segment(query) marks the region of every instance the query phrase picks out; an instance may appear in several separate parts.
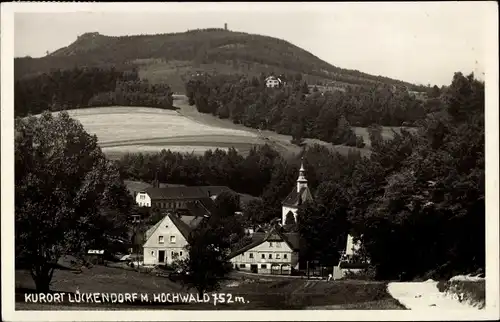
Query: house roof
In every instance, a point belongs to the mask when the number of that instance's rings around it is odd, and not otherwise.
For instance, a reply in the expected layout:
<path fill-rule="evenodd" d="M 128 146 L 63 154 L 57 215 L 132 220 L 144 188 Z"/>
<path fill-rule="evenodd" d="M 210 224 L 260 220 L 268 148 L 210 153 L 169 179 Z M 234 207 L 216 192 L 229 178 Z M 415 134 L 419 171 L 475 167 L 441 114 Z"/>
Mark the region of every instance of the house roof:
<path fill-rule="evenodd" d="M 186 203 L 186 207 L 189 213 L 195 216 L 202 217 L 208 217 L 212 215 L 215 211 L 216 206 L 214 201 L 210 198 L 206 197 L 205 198 L 196 200 L 189 202 Z"/>
<path fill-rule="evenodd" d="M 272 228 L 271 230 L 266 233 L 257 233 L 252 236 L 252 243 L 245 246 L 240 249 L 233 252 L 229 255 L 229 258 L 232 258 L 245 252 L 267 241 L 285 241 L 292 250 L 297 251 L 299 248 L 299 237 L 297 233 L 290 233 L 286 234 L 282 233 L 276 228 Z"/>
<path fill-rule="evenodd" d="M 312 200 L 312 195 L 308 187 L 303 187 L 298 193 L 296 189 L 293 189 L 283 202 L 283 205 L 294 206 L 299 206 L 306 201 L 308 201 Z"/>
<path fill-rule="evenodd" d="M 215 195 L 217 195 L 223 192 L 228 191 L 233 192 L 230 188 L 223 186 L 181 186 L 177 187 L 169 187 L 157 188 L 151 187 L 144 189 L 149 196 L 152 200 L 175 199 L 201 199 Z"/>
<path fill-rule="evenodd" d="M 146 231 L 144 235 L 146 241 L 147 241 L 160 225 L 163 221 L 163 220 L 164 219 L 160 220 L 153 226 Z"/>
<path fill-rule="evenodd" d="M 206 217 L 197 216 L 189 215 L 182 215 L 179 213 L 173 213 L 169 212 L 166 216 L 147 231 L 145 235 L 146 243 L 153 234 L 159 227 L 167 216 L 177 228 L 182 235 L 187 240 L 191 231 L 197 227 Z"/>

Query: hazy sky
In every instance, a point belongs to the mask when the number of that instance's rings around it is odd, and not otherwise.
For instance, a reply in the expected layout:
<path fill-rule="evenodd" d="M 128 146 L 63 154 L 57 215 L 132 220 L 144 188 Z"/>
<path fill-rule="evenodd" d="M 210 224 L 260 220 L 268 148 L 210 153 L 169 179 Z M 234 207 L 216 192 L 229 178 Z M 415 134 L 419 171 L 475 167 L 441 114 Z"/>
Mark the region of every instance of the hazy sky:
<path fill-rule="evenodd" d="M 80 35 L 86 32 L 97 32 L 111 36 L 179 32 L 198 28 L 223 27 L 226 22 L 230 30 L 261 34 L 284 39 L 310 52 L 333 65 L 422 84 L 449 84 L 455 71 L 473 72 L 480 78 L 484 70 L 484 55 L 488 45 L 485 38 L 488 31 L 486 24 L 486 12 L 495 9 L 495 4 L 460 2 L 424 3 L 321 3 L 225 4 L 192 3 L 187 5 L 173 4 L 150 4 L 137 7 L 125 2 L 118 7 L 100 7 L 87 4 L 86 10 L 91 12 L 78 12 L 61 6 L 57 9 L 71 12 L 16 13 L 14 22 L 15 34 L 15 57 L 26 56 L 39 57 L 71 43 Z"/>

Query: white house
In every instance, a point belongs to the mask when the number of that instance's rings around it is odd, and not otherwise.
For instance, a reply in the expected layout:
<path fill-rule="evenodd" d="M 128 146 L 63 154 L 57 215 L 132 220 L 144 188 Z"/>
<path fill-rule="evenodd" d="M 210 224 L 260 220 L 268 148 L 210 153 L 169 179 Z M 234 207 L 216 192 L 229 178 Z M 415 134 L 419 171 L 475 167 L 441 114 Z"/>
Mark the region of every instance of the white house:
<path fill-rule="evenodd" d="M 289 213 L 293 214 L 295 222 L 297 221 L 297 216 L 298 210 L 300 205 L 307 201 L 313 201 L 312 195 L 309 189 L 307 184 L 307 180 L 305 177 L 305 169 L 302 161 L 302 163 L 299 172 L 299 176 L 297 180 L 297 184 L 296 186 L 285 199 L 282 204 L 282 217 L 281 221 L 282 225 L 286 224 L 286 219 Z"/>
<path fill-rule="evenodd" d="M 267 233 L 255 233 L 253 237 L 253 242 L 246 246 L 230 254 L 229 257 L 234 269 L 255 273 L 287 275 L 291 274 L 292 269 L 298 269 L 299 263 L 299 236 L 295 233 L 284 234 L 273 228 Z"/>
<path fill-rule="evenodd" d="M 273 87 L 271 88 L 278 87 L 282 84 L 282 80 L 279 78 L 274 76 L 270 76 L 265 79 L 266 85 L 268 87 Z"/>
<path fill-rule="evenodd" d="M 172 213 L 168 213 L 164 218 L 146 232 L 146 241 L 143 246 L 144 256 L 144 265 L 170 265 L 175 259 L 182 259 L 187 256 L 187 252 L 185 248 L 188 244 L 187 240 L 190 232 L 206 217 L 188 215 L 182 216 Z"/>
<path fill-rule="evenodd" d="M 151 198 L 149 194 L 145 191 L 140 191 L 142 192 L 137 193 L 136 197 L 135 197 L 137 205 L 141 206 L 142 207 L 151 207 Z"/>

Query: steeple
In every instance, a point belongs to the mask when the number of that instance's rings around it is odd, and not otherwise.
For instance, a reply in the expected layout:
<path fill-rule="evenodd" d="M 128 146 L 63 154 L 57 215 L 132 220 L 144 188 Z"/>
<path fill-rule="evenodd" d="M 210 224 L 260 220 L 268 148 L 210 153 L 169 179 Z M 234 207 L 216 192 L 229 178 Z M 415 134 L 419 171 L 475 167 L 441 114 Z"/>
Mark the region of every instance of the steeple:
<path fill-rule="evenodd" d="M 297 180 L 297 192 L 300 192 L 301 189 L 307 187 L 307 180 L 305 177 L 305 169 L 303 163 L 303 156 L 301 159 L 301 166 L 299 170 L 299 176 Z"/>

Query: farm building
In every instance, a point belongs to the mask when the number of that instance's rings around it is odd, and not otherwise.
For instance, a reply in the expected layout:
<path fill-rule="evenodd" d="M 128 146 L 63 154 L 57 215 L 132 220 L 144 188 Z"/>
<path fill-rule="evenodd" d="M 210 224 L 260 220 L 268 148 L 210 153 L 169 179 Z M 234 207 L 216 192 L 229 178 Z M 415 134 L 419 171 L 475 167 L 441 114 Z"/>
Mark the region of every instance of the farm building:
<path fill-rule="evenodd" d="M 230 192 L 235 193 L 230 188 L 223 186 L 195 186 L 187 187 L 183 186 L 169 187 L 158 187 L 158 184 L 138 192 L 135 196 L 136 203 L 142 207 L 153 207 L 155 208 L 172 210 L 179 209 L 187 209 L 187 203 L 198 200 L 203 200 L 207 198 L 214 200 L 219 195 L 224 192 Z"/>

